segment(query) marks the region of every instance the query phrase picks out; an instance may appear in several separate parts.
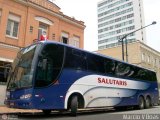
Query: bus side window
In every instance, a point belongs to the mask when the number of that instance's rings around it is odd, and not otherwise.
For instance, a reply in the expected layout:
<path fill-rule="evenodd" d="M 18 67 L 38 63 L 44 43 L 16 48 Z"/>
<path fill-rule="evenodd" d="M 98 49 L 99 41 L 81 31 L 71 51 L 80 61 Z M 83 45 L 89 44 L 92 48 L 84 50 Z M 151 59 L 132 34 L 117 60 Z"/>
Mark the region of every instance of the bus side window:
<path fill-rule="evenodd" d="M 137 74 L 137 78 L 142 80 L 146 80 L 151 81 L 151 78 L 149 73 L 148 70 L 145 70 L 140 68 Z"/>
<path fill-rule="evenodd" d="M 120 77 L 128 77 L 129 74 L 131 70 L 130 71 L 130 66 L 124 63 L 118 63 L 117 67 L 116 68 L 116 75 Z"/>
<path fill-rule="evenodd" d="M 149 76 L 149 80 L 152 81 L 157 81 L 156 74 L 154 72 L 150 72 Z"/>
<path fill-rule="evenodd" d="M 133 66 L 130 66 L 130 70 L 127 75 L 127 77 L 132 78 L 133 78 L 133 77 L 136 72 L 136 71 Z"/>
<path fill-rule="evenodd" d="M 114 75 L 115 74 L 116 62 L 112 60 L 108 59 L 106 59 L 105 62 L 105 73 L 108 74 Z"/>
<path fill-rule="evenodd" d="M 79 70 L 87 70 L 87 66 L 86 57 L 85 53 L 84 53 L 81 51 L 70 48 L 66 48 L 66 55 L 65 64 L 65 68 L 69 68 Z"/>
<path fill-rule="evenodd" d="M 88 66 L 88 70 L 94 72 L 100 73 L 104 74 L 105 73 L 104 64 L 104 58 L 97 56 L 93 54 L 88 54 L 87 56 Z"/>

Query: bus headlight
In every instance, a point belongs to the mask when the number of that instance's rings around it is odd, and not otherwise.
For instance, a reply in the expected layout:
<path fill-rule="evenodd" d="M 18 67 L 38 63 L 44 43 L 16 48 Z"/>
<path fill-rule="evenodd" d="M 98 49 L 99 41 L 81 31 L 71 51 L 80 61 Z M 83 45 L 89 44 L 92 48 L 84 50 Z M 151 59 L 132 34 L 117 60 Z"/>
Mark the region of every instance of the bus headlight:
<path fill-rule="evenodd" d="M 28 99 L 32 97 L 32 95 L 31 94 L 28 94 L 20 96 L 20 99 Z"/>

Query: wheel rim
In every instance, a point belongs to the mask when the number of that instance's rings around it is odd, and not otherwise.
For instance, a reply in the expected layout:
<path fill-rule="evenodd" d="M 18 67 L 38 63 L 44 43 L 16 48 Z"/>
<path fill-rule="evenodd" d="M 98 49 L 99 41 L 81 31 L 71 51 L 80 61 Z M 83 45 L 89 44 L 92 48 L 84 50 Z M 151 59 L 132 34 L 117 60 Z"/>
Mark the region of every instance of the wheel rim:
<path fill-rule="evenodd" d="M 144 101 L 142 97 L 140 97 L 140 101 L 139 105 L 140 109 L 143 109 L 144 107 Z"/>
<path fill-rule="evenodd" d="M 145 108 L 149 108 L 151 106 L 151 102 L 149 98 L 147 96 L 146 101 L 146 103 Z"/>

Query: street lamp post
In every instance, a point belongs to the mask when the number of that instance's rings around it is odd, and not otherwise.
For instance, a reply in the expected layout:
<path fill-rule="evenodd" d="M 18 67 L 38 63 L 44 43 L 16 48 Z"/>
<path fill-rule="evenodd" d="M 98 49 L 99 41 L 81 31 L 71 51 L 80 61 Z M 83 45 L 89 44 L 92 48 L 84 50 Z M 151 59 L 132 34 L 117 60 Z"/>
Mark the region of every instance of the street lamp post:
<path fill-rule="evenodd" d="M 126 62 L 128 62 L 128 44 L 127 46 L 128 42 L 126 37 L 125 39 L 126 49 Z"/>
<path fill-rule="evenodd" d="M 151 24 L 147 25 L 136 30 L 132 32 L 125 35 L 120 39 L 118 41 L 122 43 L 122 59 L 124 62 L 124 38 L 126 41 L 125 40 L 126 45 L 126 62 L 128 62 L 128 56 L 127 43 L 127 36 L 129 36 L 129 35 L 134 33 L 147 27 L 152 25 L 156 24 L 156 21 L 153 21 Z"/>

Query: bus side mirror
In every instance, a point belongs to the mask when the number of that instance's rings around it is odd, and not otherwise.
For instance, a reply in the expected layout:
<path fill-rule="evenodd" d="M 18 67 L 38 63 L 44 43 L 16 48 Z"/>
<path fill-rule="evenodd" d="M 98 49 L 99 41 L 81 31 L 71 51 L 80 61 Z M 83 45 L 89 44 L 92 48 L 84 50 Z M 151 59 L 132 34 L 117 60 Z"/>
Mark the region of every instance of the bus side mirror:
<path fill-rule="evenodd" d="M 46 70 L 47 66 L 47 59 L 43 59 L 42 64 L 42 69 L 45 70 Z"/>

